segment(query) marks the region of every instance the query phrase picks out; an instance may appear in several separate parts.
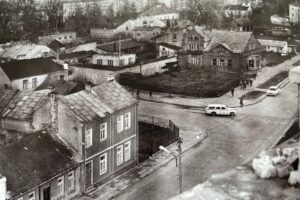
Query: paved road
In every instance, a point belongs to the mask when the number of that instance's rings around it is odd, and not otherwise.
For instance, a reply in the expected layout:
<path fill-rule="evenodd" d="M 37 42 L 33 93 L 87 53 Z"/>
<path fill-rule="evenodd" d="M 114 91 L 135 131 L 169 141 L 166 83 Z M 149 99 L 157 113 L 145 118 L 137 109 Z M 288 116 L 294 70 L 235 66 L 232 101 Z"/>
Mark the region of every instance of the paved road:
<path fill-rule="evenodd" d="M 222 172 L 239 165 L 252 158 L 262 150 L 272 145 L 277 142 L 288 125 L 296 114 L 297 110 L 297 93 L 296 86 L 290 83 L 281 92 L 279 96 L 275 97 L 268 97 L 260 103 L 248 107 L 238 108 L 238 115 L 232 118 L 228 117 L 210 117 L 200 113 L 198 110 L 190 110 L 165 104 L 146 102 L 141 103 L 140 108 L 142 112 L 155 115 L 160 112 L 160 116 L 171 119 L 177 123 L 182 130 L 191 134 L 197 134 L 202 131 L 209 130 L 209 137 L 202 143 L 183 154 L 183 182 L 184 190 L 189 189 L 195 185 L 206 180 L 211 174 Z M 141 181 L 132 189 L 123 195 L 117 198 L 121 200 L 156 200 L 167 199 L 177 194 L 177 171 L 174 160 Z"/>

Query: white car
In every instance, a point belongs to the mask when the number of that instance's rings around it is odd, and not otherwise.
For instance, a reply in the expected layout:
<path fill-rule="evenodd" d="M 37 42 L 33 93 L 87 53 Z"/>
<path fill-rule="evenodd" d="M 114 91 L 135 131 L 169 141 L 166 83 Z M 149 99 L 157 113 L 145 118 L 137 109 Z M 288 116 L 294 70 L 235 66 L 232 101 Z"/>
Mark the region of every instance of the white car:
<path fill-rule="evenodd" d="M 267 91 L 267 95 L 270 96 L 277 96 L 279 93 L 279 88 L 275 86 L 271 86 Z"/>
<path fill-rule="evenodd" d="M 205 110 L 206 114 L 214 116 L 217 115 L 227 115 L 234 116 L 236 114 L 236 110 L 232 109 L 233 108 L 229 108 L 225 105 L 219 104 L 211 104 L 207 106 Z"/>

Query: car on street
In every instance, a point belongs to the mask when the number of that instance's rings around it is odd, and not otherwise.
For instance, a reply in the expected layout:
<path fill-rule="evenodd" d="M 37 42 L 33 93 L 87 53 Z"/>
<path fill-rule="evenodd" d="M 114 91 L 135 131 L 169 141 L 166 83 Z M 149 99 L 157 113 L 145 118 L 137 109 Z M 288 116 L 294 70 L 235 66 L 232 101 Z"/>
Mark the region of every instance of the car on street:
<path fill-rule="evenodd" d="M 267 96 L 277 96 L 279 93 L 279 88 L 275 86 L 271 86 L 267 91 Z"/>
<path fill-rule="evenodd" d="M 205 112 L 208 115 L 216 116 L 214 115 L 227 115 L 232 116 L 236 115 L 236 110 L 228 107 L 226 105 L 220 104 L 210 104 L 206 107 Z"/>

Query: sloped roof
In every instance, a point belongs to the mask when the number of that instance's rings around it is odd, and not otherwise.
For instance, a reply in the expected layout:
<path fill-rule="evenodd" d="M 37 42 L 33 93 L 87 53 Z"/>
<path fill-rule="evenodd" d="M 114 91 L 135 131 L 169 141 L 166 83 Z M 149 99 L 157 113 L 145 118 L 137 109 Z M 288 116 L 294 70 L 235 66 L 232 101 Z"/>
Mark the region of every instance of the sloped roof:
<path fill-rule="evenodd" d="M 166 7 L 167 6 L 161 5 L 155 5 L 151 7 L 147 10 L 140 14 L 140 16 L 152 16 L 166 14 L 173 13 L 175 12 L 171 9 Z"/>
<path fill-rule="evenodd" d="M 229 31 L 217 30 L 213 30 L 211 33 L 211 37 L 212 39 L 208 46 L 206 47 L 204 51 L 209 51 L 221 44 L 222 45 L 232 52 L 235 53 L 240 53 L 244 52 L 245 48 L 247 45 L 252 35 L 252 33 L 250 32 L 243 32 Z"/>
<path fill-rule="evenodd" d="M 101 101 L 105 104 L 109 106 L 112 110 L 116 111 L 121 109 L 132 105 L 138 101 L 124 88 L 121 85 L 114 81 L 111 82 L 107 82 L 101 85 L 93 87 L 92 89 Z"/>
<path fill-rule="evenodd" d="M 264 39 L 258 39 L 259 43 L 263 46 L 279 47 L 283 48 L 283 47 L 287 46 L 287 41 L 272 40 Z"/>
<path fill-rule="evenodd" d="M 172 49 L 176 50 L 180 50 L 181 48 L 181 47 L 167 43 L 163 42 L 159 43 L 159 45 Z"/>
<path fill-rule="evenodd" d="M 240 25 L 253 25 L 252 21 L 248 18 L 242 17 L 243 18 L 238 18 L 234 19 L 235 22 Z"/>
<path fill-rule="evenodd" d="M 97 44 L 96 42 L 92 42 L 92 43 L 81 44 L 73 48 L 67 50 L 67 52 L 75 52 L 90 51 L 96 51 Z"/>
<path fill-rule="evenodd" d="M 55 51 L 56 51 L 61 48 L 65 47 L 66 45 L 55 39 L 56 40 L 54 40 L 47 46 L 50 48 Z"/>
<path fill-rule="evenodd" d="M 35 92 L 29 91 L 31 92 L 20 91 L 16 94 L 12 101 L 10 101 L 8 105 L 4 108 L 1 114 L 1 117 L 14 119 L 19 120 L 29 120 L 32 116 L 34 112 L 46 103 L 49 98 L 48 94 L 50 93 L 50 90 L 42 90 L 40 91 L 33 91 Z"/>
<path fill-rule="evenodd" d="M 39 75 L 47 74 L 59 71 L 64 71 L 63 66 L 53 61 L 52 59 L 48 58 L 36 58 L 34 59 L 13 61 L 5 63 L 0 63 L 0 66 L 6 74 L 10 80 L 14 80 L 18 79 L 23 78 Z"/>
<path fill-rule="evenodd" d="M 144 44 L 140 42 L 138 42 L 132 39 L 128 39 L 126 40 L 116 41 L 108 43 L 98 45 L 97 48 L 103 50 L 107 52 L 114 52 L 119 50 L 119 45 L 121 42 L 121 50 L 124 50 L 134 48 L 141 46 L 145 45 Z"/>
<path fill-rule="evenodd" d="M 72 159 L 72 153 L 62 145 L 52 139 L 48 133 L 35 133 L 17 142 L 5 147 L 0 148 L 0 174 L 7 178 L 7 190 L 10 191 L 13 197 L 25 192 L 64 172 L 71 169 L 78 164 Z"/>
<path fill-rule="evenodd" d="M 18 90 L 12 90 L 4 89 L 0 89 L 0 113 L 15 96 L 17 94 Z"/>
<path fill-rule="evenodd" d="M 92 87 L 90 92 L 85 90 L 80 92 L 65 96 L 60 98 L 64 104 L 68 106 L 74 115 L 80 119 L 78 120 L 85 122 L 89 122 L 105 117 L 107 113 L 112 113 L 123 108 L 130 106 L 138 101 L 130 95 L 122 86 L 115 82 L 108 82 L 98 86 Z"/>
<path fill-rule="evenodd" d="M 74 58 L 87 57 L 91 57 L 96 54 L 98 53 L 92 50 L 89 51 L 80 51 L 68 53 L 59 55 L 59 59 L 67 59 Z"/>
<path fill-rule="evenodd" d="M 134 31 L 152 31 L 156 29 L 161 29 L 161 27 L 155 26 L 137 26 L 139 27 L 135 27 Z"/>
<path fill-rule="evenodd" d="M 1 54 L 1 51 L 0 53 L 0 57 L 15 59 L 19 58 L 18 57 L 18 56 L 22 56 L 22 59 L 30 59 L 43 57 L 45 53 L 53 55 L 55 55 L 55 53 L 53 50 L 48 47 L 43 45 L 29 44 L 18 44 L 8 48 Z"/>

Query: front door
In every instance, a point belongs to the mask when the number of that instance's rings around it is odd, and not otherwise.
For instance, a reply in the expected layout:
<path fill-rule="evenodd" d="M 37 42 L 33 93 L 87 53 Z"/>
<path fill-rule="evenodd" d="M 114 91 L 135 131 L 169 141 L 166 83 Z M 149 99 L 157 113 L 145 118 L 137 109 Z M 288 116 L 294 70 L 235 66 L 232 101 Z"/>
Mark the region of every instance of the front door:
<path fill-rule="evenodd" d="M 49 186 L 43 189 L 43 200 L 50 200 L 51 199 L 50 196 L 50 186 Z"/>
<path fill-rule="evenodd" d="M 86 163 L 86 188 L 90 188 L 88 187 L 92 186 L 92 162 L 88 162 L 90 163 Z"/>

